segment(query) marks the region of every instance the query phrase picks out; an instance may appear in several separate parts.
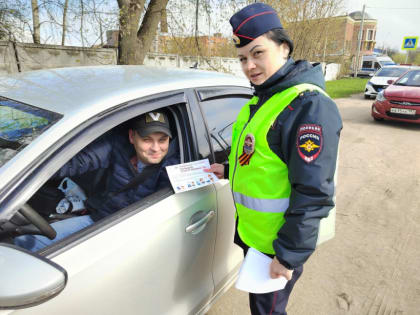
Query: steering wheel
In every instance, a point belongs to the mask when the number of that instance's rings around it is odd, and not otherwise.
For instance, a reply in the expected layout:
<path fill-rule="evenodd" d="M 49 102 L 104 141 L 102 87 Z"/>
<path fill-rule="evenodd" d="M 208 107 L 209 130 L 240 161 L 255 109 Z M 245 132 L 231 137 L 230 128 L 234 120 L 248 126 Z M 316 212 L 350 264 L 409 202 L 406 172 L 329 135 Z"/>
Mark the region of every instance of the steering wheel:
<path fill-rule="evenodd" d="M 55 238 L 57 233 L 56 232 L 52 226 L 41 216 L 28 204 L 26 203 L 22 205 L 19 211 L 22 215 L 40 231 L 42 235 L 46 236 L 47 237 L 51 240 Z"/>

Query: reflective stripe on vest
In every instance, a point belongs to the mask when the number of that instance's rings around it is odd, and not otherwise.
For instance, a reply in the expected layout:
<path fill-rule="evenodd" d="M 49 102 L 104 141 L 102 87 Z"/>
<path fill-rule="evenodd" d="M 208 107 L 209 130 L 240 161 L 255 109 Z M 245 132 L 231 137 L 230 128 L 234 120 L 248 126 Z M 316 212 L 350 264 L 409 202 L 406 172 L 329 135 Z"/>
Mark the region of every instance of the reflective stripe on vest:
<path fill-rule="evenodd" d="M 288 208 L 289 204 L 289 198 L 271 199 L 267 199 L 253 198 L 242 194 L 238 192 L 233 192 L 235 202 L 240 204 L 250 209 L 261 212 L 283 213 Z"/>
<path fill-rule="evenodd" d="M 261 106 L 249 122 L 250 106 L 257 104 L 258 98 L 254 97 L 242 108 L 232 129 L 232 148 L 229 158 L 229 178 L 234 197 L 238 218 L 238 233 L 244 243 L 262 252 L 269 254 L 275 254 L 272 243 L 284 222 L 284 213 L 288 209 L 291 189 L 288 177 L 288 169 L 286 164 L 271 150 L 267 141 L 267 135 L 276 118 L 300 93 L 309 90 L 317 90 L 325 94 L 321 88 L 308 84 L 301 84 L 274 95 Z M 255 150 L 248 164 L 241 166 L 238 161 L 239 156 L 243 153 L 243 147 L 246 135 L 250 133 L 255 137 Z"/>

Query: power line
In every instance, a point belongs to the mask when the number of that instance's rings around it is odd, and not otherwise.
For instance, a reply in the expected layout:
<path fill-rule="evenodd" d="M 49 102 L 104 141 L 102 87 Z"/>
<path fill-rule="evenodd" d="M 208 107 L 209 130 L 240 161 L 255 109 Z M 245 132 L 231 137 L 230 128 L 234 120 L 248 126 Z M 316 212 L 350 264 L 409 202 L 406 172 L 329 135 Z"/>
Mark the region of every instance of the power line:
<path fill-rule="evenodd" d="M 366 6 L 366 8 L 382 9 L 400 10 L 420 10 L 420 7 L 416 8 L 392 8 L 380 7 L 376 7 Z"/>

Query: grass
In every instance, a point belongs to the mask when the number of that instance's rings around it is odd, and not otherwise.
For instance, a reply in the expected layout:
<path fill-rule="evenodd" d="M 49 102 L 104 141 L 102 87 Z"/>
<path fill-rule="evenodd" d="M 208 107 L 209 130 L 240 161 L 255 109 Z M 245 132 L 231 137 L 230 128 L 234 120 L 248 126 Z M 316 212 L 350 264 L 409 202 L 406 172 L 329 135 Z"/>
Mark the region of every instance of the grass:
<path fill-rule="evenodd" d="M 366 83 L 370 78 L 344 78 L 339 80 L 329 81 L 326 82 L 326 90 L 330 97 L 334 99 L 335 98 L 344 98 L 349 96 L 353 94 L 356 94 L 364 92 Z"/>

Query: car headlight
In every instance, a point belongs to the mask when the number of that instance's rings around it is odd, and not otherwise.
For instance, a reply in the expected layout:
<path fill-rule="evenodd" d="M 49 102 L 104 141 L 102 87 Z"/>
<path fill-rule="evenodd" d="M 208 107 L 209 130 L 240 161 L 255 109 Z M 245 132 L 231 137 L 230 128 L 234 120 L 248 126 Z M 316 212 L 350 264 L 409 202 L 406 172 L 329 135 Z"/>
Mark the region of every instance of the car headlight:
<path fill-rule="evenodd" d="M 367 85 L 371 85 L 373 84 L 369 81 L 365 84 Z"/>
<path fill-rule="evenodd" d="M 379 101 L 385 101 L 386 99 L 384 95 L 384 92 L 382 91 L 378 93 L 376 97 L 376 100 Z"/>

